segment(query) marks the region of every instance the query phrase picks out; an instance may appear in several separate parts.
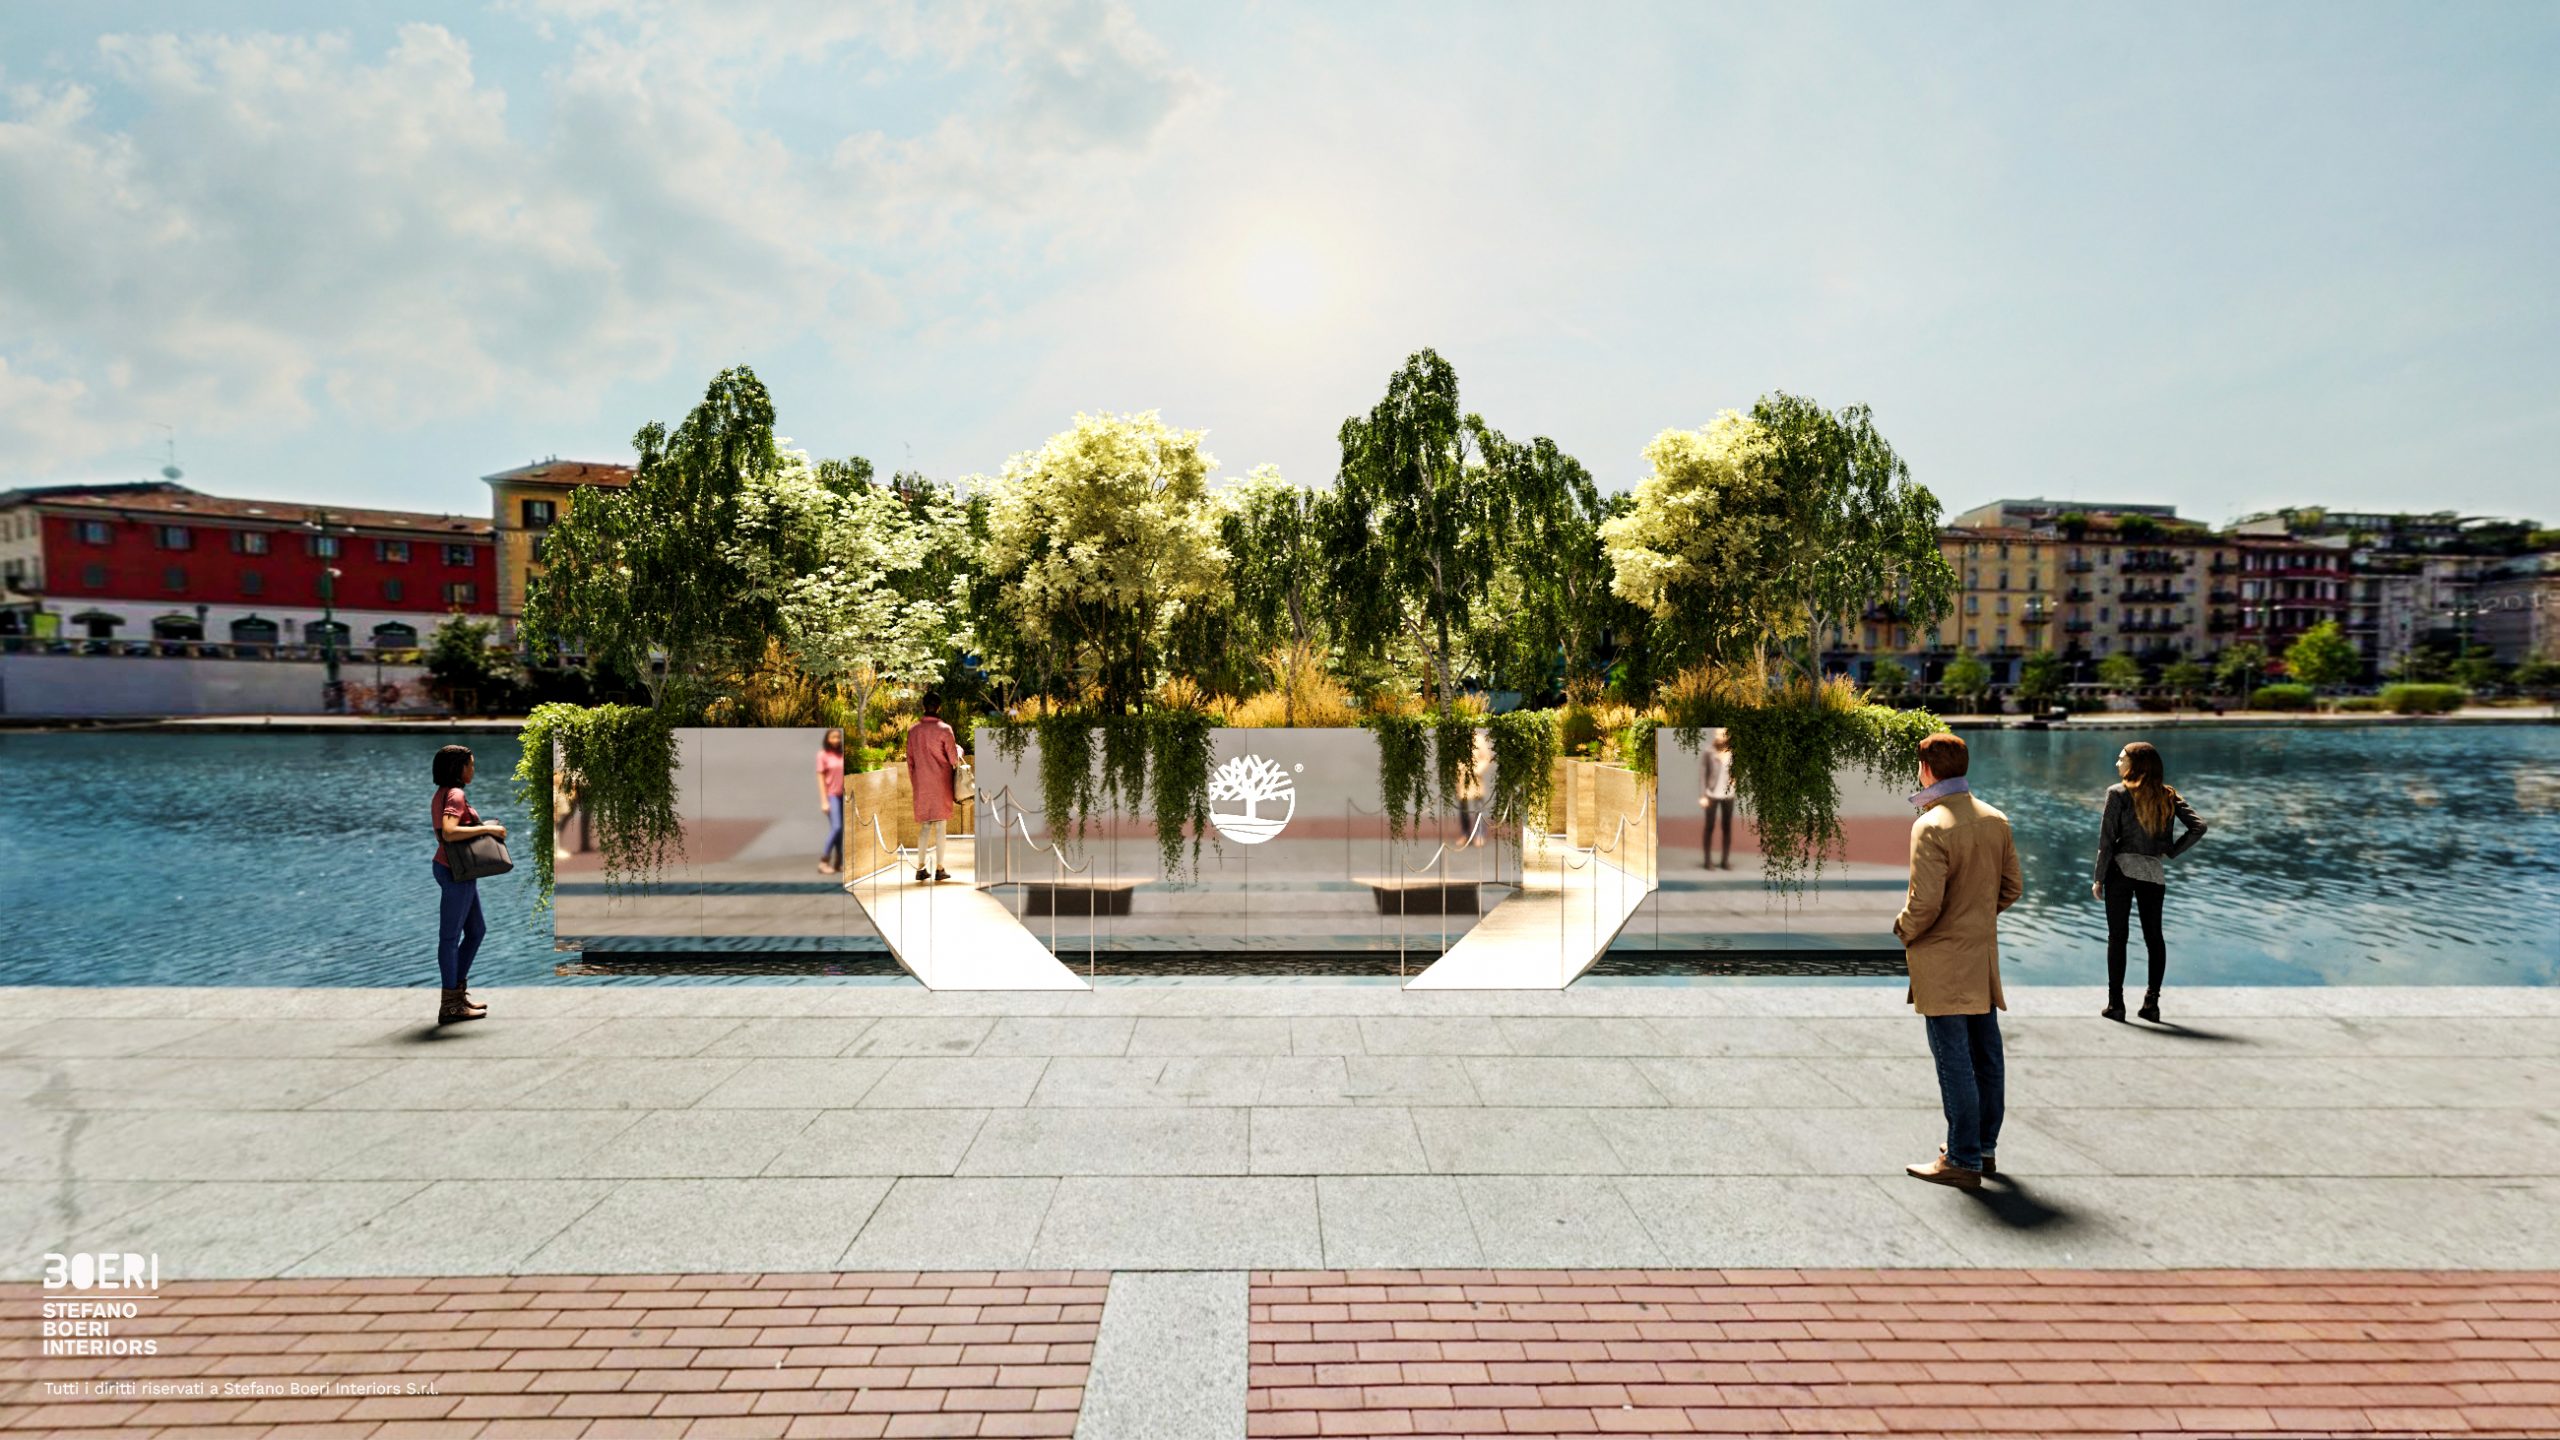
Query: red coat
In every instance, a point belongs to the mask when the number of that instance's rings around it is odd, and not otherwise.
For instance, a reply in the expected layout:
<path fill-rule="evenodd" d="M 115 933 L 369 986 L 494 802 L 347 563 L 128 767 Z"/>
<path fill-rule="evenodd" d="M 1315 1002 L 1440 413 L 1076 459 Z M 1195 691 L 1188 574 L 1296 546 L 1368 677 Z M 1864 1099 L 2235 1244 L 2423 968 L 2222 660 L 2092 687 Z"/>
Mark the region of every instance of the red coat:
<path fill-rule="evenodd" d="M 946 722 L 934 717 L 923 717 L 906 734 L 906 760 L 912 788 L 914 818 L 920 822 L 949 821 L 954 811 L 954 773 L 961 758 L 954 731 Z"/>

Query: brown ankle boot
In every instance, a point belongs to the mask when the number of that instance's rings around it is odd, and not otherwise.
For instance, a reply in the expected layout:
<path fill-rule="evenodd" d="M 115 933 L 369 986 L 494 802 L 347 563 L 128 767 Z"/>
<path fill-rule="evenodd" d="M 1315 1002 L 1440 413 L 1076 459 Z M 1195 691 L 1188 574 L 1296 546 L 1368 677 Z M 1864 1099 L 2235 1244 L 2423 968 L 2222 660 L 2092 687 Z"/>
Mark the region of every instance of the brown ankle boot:
<path fill-rule="evenodd" d="M 482 1013 L 471 1009 L 466 1002 L 463 990 L 447 989 L 441 992 L 442 996 L 437 1023 L 441 1025 L 473 1020 L 482 1018 Z"/>
<path fill-rule="evenodd" d="M 484 1017 L 487 1013 L 488 1008 L 486 1004 L 478 1001 L 466 992 L 459 992 L 463 1007 L 470 1011 L 475 1018 Z"/>

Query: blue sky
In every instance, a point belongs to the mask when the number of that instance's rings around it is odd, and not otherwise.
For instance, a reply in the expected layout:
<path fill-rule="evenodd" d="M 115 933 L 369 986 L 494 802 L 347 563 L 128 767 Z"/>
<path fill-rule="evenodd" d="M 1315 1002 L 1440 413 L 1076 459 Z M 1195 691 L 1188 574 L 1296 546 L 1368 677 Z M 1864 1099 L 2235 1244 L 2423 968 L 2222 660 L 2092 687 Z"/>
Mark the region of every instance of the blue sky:
<path fill-rule="evenodd" d="M 0 484 L 147 475 L 171 426 L 191 481 L 213 491 L 482 511 L 481 474 L 545 454 L 616 459 L 644 420 L 677 417 L 723 364 L 754 364 L 802 447 L 950 477 L 993 471 L 1083 410 L 1153 408 L 1208 435 L 1227 475 L 1268 461 L 1303 483 L 1330 479 L 1336 429 L 1424 344 L 1456 363 L 1471 407 L 1511 435 L 1550 434 L 1613 487 L 1636 480 L 1646 440 L 1779 388 L 1874 408 L 1880 426 L 1951 510 L 2008 494 L 2163 500 L 2210 521 L 2285 502 L 2559 516 L 2560 390 L 2560 9 L 2547 5 L 2146 7 L 964 4 L 516 0 L 493 4 L 104 3 L 0 8 Z"/>

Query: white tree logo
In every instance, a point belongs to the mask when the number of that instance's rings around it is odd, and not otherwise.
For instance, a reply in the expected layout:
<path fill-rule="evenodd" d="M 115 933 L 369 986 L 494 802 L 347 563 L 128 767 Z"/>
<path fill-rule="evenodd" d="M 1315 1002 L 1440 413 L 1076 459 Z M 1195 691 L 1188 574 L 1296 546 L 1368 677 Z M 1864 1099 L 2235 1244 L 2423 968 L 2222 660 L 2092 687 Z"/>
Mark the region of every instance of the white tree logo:
<path fill-rule="evenodd" d="M 1276 837 L 1294 816 L 1295 790 L 1292 776 L 1277 763 L 1257 755 L 1247 754 L 1231 759 L 1213 771 L 1209 778 L 1210 820 L 1221 835 L 1243 844 L 1259 844 Z M 1282 813 L 1275 817 L 1261 814 L 1260 806 L 1270 802 L 1286 802 Z M 1217 807 L 1222 802 L 1242 805 L 1242 813 L 1221 812 Z"/>

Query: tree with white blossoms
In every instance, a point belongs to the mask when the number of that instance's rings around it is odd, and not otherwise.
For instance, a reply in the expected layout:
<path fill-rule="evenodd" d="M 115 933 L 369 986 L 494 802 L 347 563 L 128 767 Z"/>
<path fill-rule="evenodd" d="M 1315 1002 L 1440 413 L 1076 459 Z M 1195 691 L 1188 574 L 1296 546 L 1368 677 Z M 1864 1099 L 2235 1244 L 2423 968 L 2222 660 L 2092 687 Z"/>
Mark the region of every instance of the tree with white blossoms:
<path fill-rule="evenodd" d="M 1047 676 L 1068 682 L 1070 696 L 1087 684 L 1099 688 L 1104 714 L 1142 709 L 1164 640 L 1185 609 L 1213 602 L 1223 590 L 1228 556 L 1220 537 L 1221 511 L 1206 482 L 1216 462 L 1200 448 L 1203 431 L 1169 428 L 1154 411 L 1131 414 L 1081 414 L 1039 449 L 1014 455 L 996 478 L 972 482 L 988 499 L 983 563 L 1022 650 Z"/>
<path fill-rule="evenodd" d="M 904 477 L 899 485 L 873 483 L 868 467 L 831 461 L 812 465 L 806 456 L 789 450 L 771 478 L 750 486 L 738 497 L 742 534 L 784 536 L 782 543 L 745 544 L 734 555 L 752 598 L 775 607 L 783 649 L 810 677 L 845 690 L 856 706 L 852 745 L 862 745 L 872 702 L 884 689 L 892 693 L 928 687 L 942 676 L 954 652 L 971 644 L 965 574 L 951 576 L 954 556 L 965 566 L 971 542 L 966 508 L 948 488 Z"/>
<path fill-rule="evenodd" d="M 1764 664 L 1771 623 L 1761 565 L 1784 520 L 1767 468 L 1768 436 L 1751 420 L 1730 409 L 1699 430 L 1663 430 L 1643 451 L 1650 468 L 1634 487 L 1632 509 L 1601 524 L 1600 534 L 1611 562 L 1613 592 L 1652 615 L 1665 673 L 1704 661 L 1731 662 L 1748 653 Z"/>

